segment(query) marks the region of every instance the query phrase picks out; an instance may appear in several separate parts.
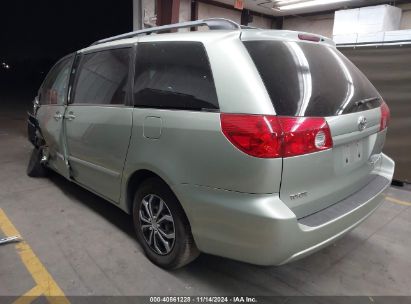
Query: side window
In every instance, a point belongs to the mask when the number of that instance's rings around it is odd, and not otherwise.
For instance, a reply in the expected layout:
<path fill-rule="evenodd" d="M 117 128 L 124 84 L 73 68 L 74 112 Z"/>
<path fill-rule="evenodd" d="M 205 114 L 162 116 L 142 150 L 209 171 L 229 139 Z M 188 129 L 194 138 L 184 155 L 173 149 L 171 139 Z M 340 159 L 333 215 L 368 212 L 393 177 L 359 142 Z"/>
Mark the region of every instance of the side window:
<path fill-rule="evenodd" d="M 129 66 L 130 48 L 122 48 L 120 49 L 115 49 L 100 51 L 88 54 L 82 56 L 77 70 L 77 74 L 75 83 L 73 103 L 76 104 L 124 104 L 127 89 L 127 85 Z"/>
<path fill-rule="evenodd" d="M 52 69 L 47 76 L 42 86 L 40 91 L 39 98 L 40 104 L 54 104 L 61 105 L 65 103 L 67 95 L 67 90 L 73 56 L 59 61 Z"/>
<path fill-rule="evenodd" d="M 135 106 L 143 107 L 196 110 L 209 109 L 219 109 L 213 78 L 207 55 L 203 44 L 198 42 L 155 42 L 153 43 L 139 43 L 137 49 L 136 70 L 134 84 L 134 102 Z"/>

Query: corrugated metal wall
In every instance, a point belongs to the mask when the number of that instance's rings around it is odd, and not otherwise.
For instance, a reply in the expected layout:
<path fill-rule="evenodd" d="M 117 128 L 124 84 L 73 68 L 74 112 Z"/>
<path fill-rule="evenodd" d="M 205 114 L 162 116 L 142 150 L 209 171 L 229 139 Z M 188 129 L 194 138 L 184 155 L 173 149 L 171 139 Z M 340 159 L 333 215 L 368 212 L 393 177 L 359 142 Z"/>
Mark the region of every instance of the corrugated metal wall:
<path fill-rule="evenodd" d="M 339 50 L 349 58 L 370 80 L 383 96 L 390 108 L 391 112 L 391 119 L 384 151 L 395 160 L 396 164 L 395 174 L 394 178 L 402 181 L 411 182 L 411 45 L 394 46 L 370 46 L 340 47 Z"/>

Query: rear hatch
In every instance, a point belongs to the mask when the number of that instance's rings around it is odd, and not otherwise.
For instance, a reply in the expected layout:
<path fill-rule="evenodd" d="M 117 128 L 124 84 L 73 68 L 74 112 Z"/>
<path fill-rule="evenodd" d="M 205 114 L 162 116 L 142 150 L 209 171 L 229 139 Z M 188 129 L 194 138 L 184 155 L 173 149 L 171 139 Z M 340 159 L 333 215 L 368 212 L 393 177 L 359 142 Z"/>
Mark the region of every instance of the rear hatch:
<path fill-rule="evenodd" d="M 312 214 L 333 204 L 356 192 L 375 178 L 374 170 L 380 165 L 380 156 L 385 138 L 385 126 L 381 128 L 382 109 L 388 109 L 376 90 L 364 75 L 345 57 L 335 47 L 321 42 L 299 40 L 297 35 L 297 39 L 283 40 L 258 40 L 242 39 L 264 83 L 272 101 L 277 115 L 284 117 L 301 117 L 301 121 L 319 117 L 324 118 L 328 125 L 332 140 L 332 147 L 321 151 L 283 158 L 283 167 L 280 197 L 299 218 Z M 299 128 L 297 123 L 294 127 Z"/>

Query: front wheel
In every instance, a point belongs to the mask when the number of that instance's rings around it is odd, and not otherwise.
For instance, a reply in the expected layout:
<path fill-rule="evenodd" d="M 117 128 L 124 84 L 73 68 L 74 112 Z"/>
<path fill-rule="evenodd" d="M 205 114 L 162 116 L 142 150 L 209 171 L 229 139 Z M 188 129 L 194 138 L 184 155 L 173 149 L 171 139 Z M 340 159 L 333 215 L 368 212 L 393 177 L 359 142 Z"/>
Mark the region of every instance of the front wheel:
<path fill-rule="evenodd" d="M 36 147 L 34 147 L 27 167 L 27 175 L 31 177 L 43 177 L 47 175 L 47 168 L 41 163 L 42 155 L 42 150 Z"/>
<path fill-rule="evenodd" d="M 133 212 L 133 221 L 137 237 L 147 256 L 151 261 L 162 268 L 171 269 L 175 269 L 184 266 L 196 258 L 200 254 L 195 245 L 190 226 L 186 216 L 176 197 L 165 183 L 159 179 L 155 178 L 151 178 L 141 184 L 134 197 Z"/>

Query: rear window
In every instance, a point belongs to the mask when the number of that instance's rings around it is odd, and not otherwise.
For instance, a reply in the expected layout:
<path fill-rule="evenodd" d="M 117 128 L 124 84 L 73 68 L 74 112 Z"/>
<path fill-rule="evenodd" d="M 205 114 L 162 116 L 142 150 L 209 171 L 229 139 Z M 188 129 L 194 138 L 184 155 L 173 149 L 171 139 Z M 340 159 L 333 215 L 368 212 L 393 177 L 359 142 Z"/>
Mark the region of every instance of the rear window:
<path fill-rule="evenodd" d="M 152 43 L 139 43 L 137 47 L 137 53 L 134 88 L 134 105 L 140 107 L 147 107 L 169 109 L 198 110 L 214 110 L 219 108 L 213 78 L 205 48 L 201 42 L 154 42 Z"/>
<path fill-rule="evenodd" d="M 278 115 L 295 116 L 331 116 L 361 111 L 377 107 L 381 105 L 381 97 L 366 77 L 345 57 L 339 51 L 332 47 L 314 43 L 287 41 L 243 41 L 260 74 Z M 356 102 L 371 99 L 377 97 L 377 99 L 362 103 Z"/>

